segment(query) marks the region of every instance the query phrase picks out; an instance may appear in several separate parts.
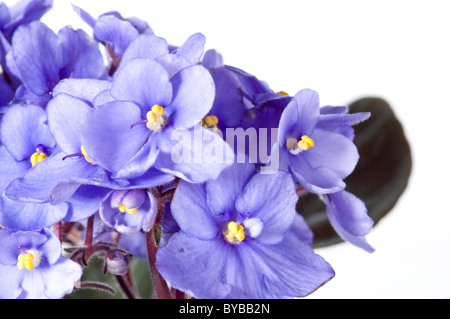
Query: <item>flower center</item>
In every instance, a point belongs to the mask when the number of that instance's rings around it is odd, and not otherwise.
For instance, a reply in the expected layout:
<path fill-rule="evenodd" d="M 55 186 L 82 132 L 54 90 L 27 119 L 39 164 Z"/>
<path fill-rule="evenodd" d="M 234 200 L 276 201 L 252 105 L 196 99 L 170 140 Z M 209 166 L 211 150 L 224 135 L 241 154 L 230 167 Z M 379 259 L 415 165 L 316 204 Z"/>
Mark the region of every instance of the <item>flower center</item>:
<path fill-rule="evenodd" d="M 38 163 L 45 159 L 48 156 L 44 153 L 44 149 L 42 145 L 38 145 L 36 149 L 36 152 L 31 155 L 30 160 L 33 168 L 37 163 Z"/>
<path fill-rule="evenodd" d="M 201 124 L 203 127 L 208 128 L 212 128 L 213 132 L 217 132 L 218 128 L 217 127 L 217 123 L 218 125 L 219 121 L 217 117 L 213 115 L 209 115 L 211 116 L 206 116 L 206 117 L 202 119 Z"/>
<path fill-rule="evenodd" d="M 164 112 L 164 108 L 158 105 L 154 105 L 151 110 L 147 113 L 146 118 L 147 116 L 147 121 L 146 125 L 150 130 L 155 131 L 160 131 L 165 124 L 165 119 L 163 116 Z"/>
<path fill-rule="evenodd" d="M 163 107 L 158 105 L 154 105 L 151 110 L 147 112 L 146 117 L 146 119 L 137 122 L 131 125 L 130 128 L 132 128 L 137 125 L 146 123 L 147 128 L 153 131 L 160 131 L 165 125 L 164 109 Z"/>
<path fill-rule="evenodd" d="M 84 148 L 84 146 L 81 146 L 81 152 L 76 153 L 67 155 L 62 158 L 62 160 L 64 160 L 71 157 L 79 157 L 83 156 L 87 162 L 97 165 L 98 163 L 96 162 L 88 156 Z"/>
<path fill-rule="evenodd" d="M 131 214 L 134 214 L 137 210 L 137 208 L 126 208 L 121 202 L 119 205 L 119 210 L 122 212 L 127 212 Z"/>
<path fill-rule="evenodd" d="M 244 226 L 242 225 L 238 225 L 233 221 L 228 223 L 227 227 L 223 232 L 224 237 L 226 241 L 232 244 L 237 244 L 241 242 L 245 239 Z"/>
<path fill-rule="evenodd" d="M 22 249 L 22 253 L 18 256 L 17 267 L 20 271 L 24 268 L 28 269 L 26 270 L 31 270 L 39 265 L 40 263 L 42 252 L 38 251 L 34 248 L 27 251 L 26 251 Z"/>
<path fill-rule="evenodd" d="M 286 142 L 286 146 L 290 153 L 295 155 L 307 150 L 311 147 L 314 147 L 314 141 L 309 137 L 305 135 L 303 135 L 299 141 L 296 139 L 291 137 L 287 138 Z"/>

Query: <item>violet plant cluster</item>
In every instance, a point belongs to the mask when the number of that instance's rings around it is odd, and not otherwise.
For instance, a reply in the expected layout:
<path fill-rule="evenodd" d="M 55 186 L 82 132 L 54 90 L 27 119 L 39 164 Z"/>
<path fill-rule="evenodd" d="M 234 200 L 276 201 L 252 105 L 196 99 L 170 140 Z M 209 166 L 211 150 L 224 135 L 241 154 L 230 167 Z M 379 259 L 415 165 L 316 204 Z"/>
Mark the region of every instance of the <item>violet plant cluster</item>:
<path fill-rule="evenodd" d="M 331 224 L 343 239 L 369 252 L 374 251 L 365 238 L 374 224 L 363 202 L 345 189 L 344 179 L 352 173 L 359 159 L 352 126 L 369 118 L 369 113 L 350 114 L 344 106 L 320 106 L 318 92 L 303 88 L 293 95 L 272 90 L 267 83 L 240 69 L 224 64 L 221 55 L 214 50 L 205 51 L 205 37 L 200 32 L 189 36 L 184 43 L 174 45 L 154 33 L 148 23 L 137 18 L 125 18 L 115 11 L 96 17 L 75 6 L 75 12 L 91 27 L 88 32 L 67 26 L 56 32 L 39 20 L 52 6 L 51 0 L 21 0 L 13 8 L 0 4 L 1 67 L 0 90 L 1 115 L 0 174 L 0 298 L 61 298 L 77 289 L 95 287 L 108 289 L 100 283 L 84 283 L 81 277 L 92 256 L 104 257 L 104 271 L 115 275 L 128 296 L 134 296 L 129 265 L 132 257 L 148 260 L 156 298 L 290 298 L 307 296 L 335 276 L 332 266 L 312 250 L 313 233 L 295 207 L 304 193 L 316 194 L 325 202 Z M 249 138 L 254 131 L 258 142 Z"/>

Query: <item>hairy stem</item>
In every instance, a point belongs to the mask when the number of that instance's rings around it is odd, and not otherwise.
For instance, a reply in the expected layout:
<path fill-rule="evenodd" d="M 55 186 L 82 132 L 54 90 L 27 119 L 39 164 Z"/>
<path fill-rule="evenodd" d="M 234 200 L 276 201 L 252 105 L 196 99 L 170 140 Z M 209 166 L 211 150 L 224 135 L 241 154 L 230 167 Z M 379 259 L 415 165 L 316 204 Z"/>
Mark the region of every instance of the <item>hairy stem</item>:
<path fill-rule="evenodd" d="M 138 298 L 134 290 L 131 286 L 126 277 L 127 276 L 115 275 L 116 278 L 123 292 L 129 300 L 130 299 L 136 299 Z"/>
<path fill-rule="evenodd" d="M 152 280 L 156 299 L 172 299 L 169 289 L 166 282 L 159 272 L 156 266 L 156 253 L 158 249 L 155 242 L 154 237 L 154 230 L 153 228 L 148 232 L 146 234 L 147 246 L 148 254 L 148 258 Z"/>
<path fill-rule="evenodd" d="M 93 237 L 94 216 L 95 215 L 92 215 L 88 218 L 87 225 L 87 226 L 85 238 L 85 246 L 89 247 L 92 245 Z"/>
<path fill-rule="evenodd" d="M 156 266 L 156 255 L 158 247 L 155 241 L 155 231 L 160 230 L 160 227 L 164 212 L 166 202 L 171 201 L 175 193 L 176 187 L 168 190 L 164 191 L 162 185 L 157 187 L 151 188 L 148 191 L 152 193 L 156 200 L 157 212 L 154 224 L 151 230 L 146 233 L 146 237 L 148 254 L 148 258 L 153 285 L 155 293 L 155 297 L 158 299 L 172 299 L 172 295 L 168 286 L 166 282 L 159 272 Z M 157 234 L 158 236 L 161 234 Z"/>

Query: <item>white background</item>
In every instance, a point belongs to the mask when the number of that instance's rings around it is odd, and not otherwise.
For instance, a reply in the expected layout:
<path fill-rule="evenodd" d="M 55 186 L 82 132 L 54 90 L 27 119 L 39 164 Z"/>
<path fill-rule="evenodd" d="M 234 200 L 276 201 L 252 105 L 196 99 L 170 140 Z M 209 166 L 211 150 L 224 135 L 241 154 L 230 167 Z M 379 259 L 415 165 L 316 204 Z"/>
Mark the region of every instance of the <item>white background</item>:
<path fill-rule="evenodd" d="M 67 24 L 91 32 L 72 10 L 70 3 L 81 7 L 96 17 L 105 12 L 113 10 L 119 11 L 124 17 L 136 16 L 148 22 L 157 36 L 165 37 L 171 44 L 180 45 L 192 33 L 201 32 L 207 37 L 206 49 L 214 48 L 222 53 L 225 63 L 241 68 L 267 82 L 275 91 L 284 90 L 292 95 L 302 88 L 310 88 L 319 92 L 322 105 L 346 105 L 361 97 L 374 96 L 383 98 L 390 103 L 403 125 L 413 153 L 413 170 L 408 187 L 396 206 L 374 229 L 367 238 L 376 251 L 371 254 L 346 243 L 316 250 L 335 268 L 336 276 L 308 298 L 450 298 L 450 210 L 448 204 L 450 181 L 448 149 L 450 102 L 450 8 L 448 1 L 380 0 L 376 1 L 356 0 L 277 1 L 235 0 L 222 1 L 202 0 L 179 1 L 107 0 L 55 0 L 54 9 L 44 16 L 43 21 L 56 31 Z"/>

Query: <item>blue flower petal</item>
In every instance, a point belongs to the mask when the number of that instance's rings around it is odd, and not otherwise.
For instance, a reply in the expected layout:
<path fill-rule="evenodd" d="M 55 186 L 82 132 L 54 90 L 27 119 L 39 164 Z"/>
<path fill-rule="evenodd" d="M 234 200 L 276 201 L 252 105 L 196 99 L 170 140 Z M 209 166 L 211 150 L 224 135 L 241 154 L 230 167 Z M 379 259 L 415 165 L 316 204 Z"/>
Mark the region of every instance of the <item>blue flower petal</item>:
<path fill-rule="evenodd" d="M 174 288 L 187 292 L 196 298 L 222 298 L 228 295 L 230 291 L 230 286 L 223 281 L 223 271 L 229 261 L 227 260 L 231 247 L 226 245 L 223 240 L 219 239 L 215 240 L 202 240 L 188 235 L 181 231 L 172 236 L 167 245 L 157 251 L 157 266 L 160 273 Z"/>
<path fill-rule="evenodd" d="M 104 15 L 99 18 L 95 24 L 94 31 L 94 37 L 99 40 L 103 42 L 107 43 L 112 47 L 115 57 L 119 57 L 122 56 L 128 46 L 133 40 L 137 38 L 139 34 L 135 27 L 129 22 L 121 19 L 113 15 Z"/>
<path fill-rule="evenodd" d="M 67 203 L 61 203 L 57 205 L 52 205 L 48 203 L 39 204 L 39 203 L 20 202 L 12 200 L 3 195 L 0 198 L 0 222 L 2 226 L 15 231 L 26 231 L 39 230 L 45 227 L 50 227 L 63 219 L 66 215 L 68 211 L 68 207 Z"/>
<path fill-rule="evenodd" d="M 324 200 L 326 204 L 328 214 L 331 224 L 338 234 L 345 240 L 369 252 L 373 252 L 374 250 L 364 237 L 372 230 L 373 221 L 367 214 L 367 210 L 364 203 L 354 195 L 346 191 L 342 191 L 333 194 L 325 195 Z"/>
<path fill-rule="evenodd" d="M 72 178 L 84 176 L 89 177 L 98 183 L 102 182 L 104 177 L 99 172 L 99 168 L 95 165 L 90 164 L 83 158 L 69 158 L 63 161 L 64 153 L 58 153 L 48 157 L 31 169 L 22 177 L 14 180 L 5 188 L 5 195 L 14 200 L 20 200 L 41 203 L 49 202 L 56 204 L 64 201 L 72 195 L 81 184 L 72 180 Z"/>
<path fill-rule="evenodd" d="M 2 283 L 2 288 L 0 291 L 0 299 L 15 299 L 19 298 L 20 294 L 21 294 L 22 290 L 18 283 L 22 281 L 25 274 L 26 273 L 19 270 L 16 265 L 17 261 L 17 255 L 16 260 L 14 265 L 5 265 L 0 262 L 0 280 Z"/>
<path fill-rule="evenodd" d="M 4 229 L 0 229 L 0 242 L 2 243 L 0 251 L 0 264 L 5 265 L 11 265 L 15 266 L 17 263 L 17 257 L 20 252 L 18 248 L 18 244 L 16 240 L 11 236 L 10 230 Z M 0 272 L 1 275 L 4 272 Z"/>
<path fill-rule="evenodd" d="M 335 173 L 342 179 L 348 176 L 354 169 L 359 159 L 359 155 L 356 146 L 347 138 L 340 134 L 332 132 L 328 132 L 317 128 L 310 137 L 314 140 L 314 146 L 298 155 L 303 157 L 313 169 L 325 167 L 331 170 Z"/>
<path fill-rule="evenodd" d="M 119 67 L 118 71 L 131 60 L 135 58 L 144 58 L 155 59 L 159 56 L 169 53 L 168 44 L 166 39 L 149 34 L 142 34 L 132 42 L 130 44 L 126 50 L 123 55 Z"/>
<path fill-rule="evenodd" d="M 135 103 L 127 102 L 113 101 L 92 109 L 87 113 L 86 120 L 82 129 L 82 143 L 87 154 L 91 158 L 104 168 L 114 173 L 121 171 L 130 161 L 139 152 L 149 139 L 150 131 L 145 125 L 138 125 L 131 128 L 131 125 L 142 120 L 142 116 L 140 108 Z M 150 155 L 151 147 L 141 156 Z"/>
<path fill-rule="evenodd" d="M 90 185 L 81 185 L 77 190 L 71 197 L 66 200 L 68 207 L 68 214 L 64 217 L 64 221 L 80 221 L 85 219 L 89 217 L 98 211 L 100 204 L 100 202 L 104 197 L 111 189 Z"/>
<path fill-rule="evenodd" d="M 169 77 L 165 69 L 157 62 L 153 60 L 144 58 L 137 58 L 130 61 L 125 65 L 115 74 L 114 81 L 110 91 L 111 96 L 117 100 L 134 102 L 141 107 L 144 116 L 154 105 L 158 105 L 164 107 L 168 106 L 172 98 L 172 86 L 169 81 Z"/>
<path fill-rule="evenodd" d="M 80 280 L 82 273 L 82 269 L 80 265 L 69 259 L 62 256 L 49 267 L 42 267 L 39 271 L 43 285 L 40 287 L 33 282 L 28 286 L 28 280 L 24 280 L 22 285 L 25 290 L 29 288 L 26 297 L 29 299 L 35 299 L 41 296 L 50 299 L 59 299 L 72 292 L 76 282 Z"/>
<path fill-rule="evenodd" d="M 60 81 L 59 71 L 66 62 L 66 58 L 61 48 L 59 40 L 56 34 L 44 24 L 38 21 L 25 25 L 21 25 L 14 34 L 12 41 L 12 53 L 16 67 L 24 83 L 28 90 L 37 95 L 43 95 L 48 93 Z"/>
<path fill-rule="evenodd" d="M 176 54 L 182 55 L 187 59 L 193 64 L 199 63 L 204 51 L 204 46 L 206 39 L 204 35 L 200 33 L 195 33 L 188 38 L 181 46 L 181 47 L 177 49 Z"/>
<path fill-rule="evenodd" d="M 264 280 L 269 291 L 280 298 L 305 297 L 327 282 L 334 277 L 335 273 L 330 264 L 314 252 L 310 247 L 295 236 L 292 232 L 288 232 L 282 242 L 276 245 L 265 245 L 264 247 L 252 245 L 252 247 L 262 260 L 266 262 L 271 271 L 268 272 L 264 271 Z"/>
<path fill-rule="evenodd" d="M 257 241 L 263 243 L 275 243 L 281 241 L 284 235 L 292 224 L 296 212 L 295 208 L 298 198 L 295 191 L 295 185 L 290 175 L 285 172 L 280 172 L 273 174 L 258 174 L 253 176 L 236 202 L 236 209 L 242 214 L 248 213 L 250 218 L 258 218 L 262 220 L 264 227 L 261 234 L 257 237 Z"/>
<path fill-rule="evenodd" d="M 233 212 L 235 209 L 235 203 L 249 181 L 256 173 L 256 169 L 255 165 L 248 163 L 235 163 L 229 167 L 225 168 L 215 180 L 208 181 L 206 184 L 207 196 L 208 204 L 214 214 L 220 214 L 226 212 Z"/>
<path fill-rule="evenodd" d="M 170 106 L 169 106 L 173 111 L 171 118 L 174 128 L 190 128 L 199 123 L 208 113 L 213 105 L 215 88 L 213 79 L 207 69 L 200 65 L 196 65 L 191 67 L 185 68 L 176 74 L 172 79 L 174 96 Z"/>
<path fill-rule="evenodd" d="M 228 144 L 226 144 L 220 136 L 198 125 L 190 130 L 165 130 L 164 134 L 160 134 L 159 139 L 159 146 L 161 151 L 155 164 L 155 168 L 167 173 L 195 183 L 200 183 L 208 180 L 217 178 L 221 171 L 234 162 L 234 154 Z"/>
<path fill-rule="evenodd" d="M 281 117 L 279 127 L 280 130 L 279 135 L 279 142 L 282 146 L 286 145 L 286 139 L 289 137 L 293 137 L 298 139 L 303 135 L 310 136 L 318 120 L 319 114 L 319 96 L 315 91 L 308 89 L 303 89 L 296 94 L 286 107 Z"/>
<path fill-rule="evenodd" d="M 172 215 L 177 222 L 181 229 L 193 236 L 203 240 L 208 240 L 216 237 L 221 232 L 220 225 L 218 224 L 206 202 L 206 191 L 204 185 L 198 184 L 191 184 L 181 180 L 178 185 L 177 189 L 171 204 L 171 209 Z"/>
<path fill-rule="evenodd" d="M 60 72 L 60 77 L 63 78 L 69 77 L 74 78 L 99 78 L 106 73 L 106 69 L 98 43 L 94 41 L 82 30 L 73 30 L 72 27 L 66 26 L 57 33 L 65 53 L 68 62 Z"/>
<path fill-rule="evenodd" d="M 333 171 L 325 167 L 319 167 L 314 169 L 302 156 L 294 155 L 289 156 L 291 173 L 300 184 L 310 192 L 318 194 L 334 193 L 345 188 L 345 184 L 341 178 Z"/>
<path fill-rule="evenodd" d="M 94 100 L 98 94 L 110 88 L 112 84 L 112 82 L 104 80 L 92 79 L 77 79 L 65 79 L 60 81 L 57 86 L 53 89 L 52 93 L 53 97 L 63 93 L 71 96 L 81 100 L 90 105 L 94 105 Z"/>
<path fill-rule="evenodd" d="M 32 105 L 23 106 L 19 105 L 13 105 L 7 111 L 2 120 L 2 140 L 4 145 L 15 159 L 15 160 L 20 161 L 27 159 L 29 160 L 32 154 L 36 152 L 36 148 L 40 145 L 46 148 L 52 148 L 56 145 L 47 123 L 47 114 L 41 107 Z"/>
<path fill-rule="evenodd" d="M 82 142 L 81 141 L 81 134 L 80 130 L 91 107 L 81 100 L 67 94 L 61 93 L 54 97 L 49 103 L 47 107 L 48 120 L 50 128 L 58 146 L 68 155 L 78 153 L 81 151 Z"/>

